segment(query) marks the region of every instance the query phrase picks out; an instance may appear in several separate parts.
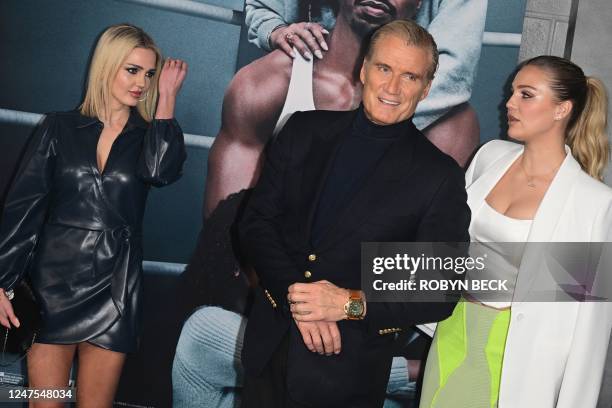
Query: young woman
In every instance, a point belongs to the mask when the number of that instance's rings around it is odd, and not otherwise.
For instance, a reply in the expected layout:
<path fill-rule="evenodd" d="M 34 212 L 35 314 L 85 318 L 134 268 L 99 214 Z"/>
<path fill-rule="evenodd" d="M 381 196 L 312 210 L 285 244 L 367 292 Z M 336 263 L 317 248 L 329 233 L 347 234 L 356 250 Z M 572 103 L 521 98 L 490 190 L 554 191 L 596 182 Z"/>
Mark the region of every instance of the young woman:
<path fill-rule="evenodd" d="M 92 59 L 85 98 L 79 110 L 48 114 L 34 135 L 7 197 L 0 230 L 0 291 L 0 323 L 6 327 L 21 325 L 11 306 L 12 290 L 27 273 L 42 312 L 43 327 L 27 354 L 29 386 L 35 388 L 66 388 L 75 352 L 79 356 L 77 403 L 111 407 L 126 353 L 137 348 L 138 331 L 142 286 L 142 221 L 147 194 L 151 185 L 162 186 L 179 179 L 186 156 L 182 132 L 173 116 L 176 98 L 187 71 L 187 64 L 179 60 L 162 60 L 161 53 L 150 37 L 142 29 L 129 25 L 116 25 L 107 29 L 99 39 Z"/>
<path fill-rule="evenodd" d="M 586 76 L 578 66 L 563 58 L 540 56 L 527 61 L 520 66 L 512 84 L 512 94 L 506 105 L 510 137 L 524 144 L 493 140 L 481 148 L 466 173 L 468 200 L 472 213 L 470 232 L 473 241 L 486 243 L 498 266 L 491 277 L 515 283 L 513 299 L 505 304 L 484 302 L 477 294 L 466 294 L 450 318 L 439 324 L 428 357 L 420 407 L 532 407 L 545 408 L 596 407 L 612 323 L 612 304 L 605 302 L 520 302 L 521 298 L 534 300 L 531 283 L 544 275 L 543 269 L 530 267 L 534 263 L 526 262 L 528 252 L 538 248 L 529 246 L 517 256 L 505 250 L 504 242 L 608 242 L 612 240 L 612 190 L 600 181 L 608 160 L 609 148 L 605 130 L 607 106 L 605 91 L 600 80 Z"/>

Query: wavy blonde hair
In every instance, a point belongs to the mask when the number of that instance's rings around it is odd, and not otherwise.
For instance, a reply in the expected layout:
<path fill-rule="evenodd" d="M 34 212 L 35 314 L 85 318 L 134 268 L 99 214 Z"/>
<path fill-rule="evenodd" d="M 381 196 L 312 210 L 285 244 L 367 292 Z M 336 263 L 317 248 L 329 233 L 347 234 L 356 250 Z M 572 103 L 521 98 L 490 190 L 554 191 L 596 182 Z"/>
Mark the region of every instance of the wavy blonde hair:
<path fill-rule="evenodd" d="M 566 142 L 571 148 L 573 154 L 585 172 L 599 180 L 603 180 L 603 172 L 609 160 L 610 150 L 608 138 L 606 133 L 608 100 L 605 87 L 599 79 L 585 76 L 583 70 L 577 65 L 567 59 L 554 56 L 539 56 L 521 63 L 520 68 L 528 65 L 535 66 L 544 70 L 550 74 L 548 81 L 558 102 L 567 101 L 572 101 L 572 109 L 566 132 Z"/>
<path fill-rule="evenodd" d="M 134 48 L 142 48 L 152 50 L 156 56 L 156 73 L 151 79 L 151 83 L 144 100 L 138 102 L 137 108 L 142 117 L 147 121 L 151 121 L 155 114 L 158 92 L 158 80 L 162 65 L 162 54 L 150 36 L 140 28 L 129 24 L 112 25 L 104 31 L 97 43 L 90 66 L 85 97 L 80 107 L 81 114 L 91 117 L 108 117 L 110 105 L 112 84 L 123 63 Z"/>

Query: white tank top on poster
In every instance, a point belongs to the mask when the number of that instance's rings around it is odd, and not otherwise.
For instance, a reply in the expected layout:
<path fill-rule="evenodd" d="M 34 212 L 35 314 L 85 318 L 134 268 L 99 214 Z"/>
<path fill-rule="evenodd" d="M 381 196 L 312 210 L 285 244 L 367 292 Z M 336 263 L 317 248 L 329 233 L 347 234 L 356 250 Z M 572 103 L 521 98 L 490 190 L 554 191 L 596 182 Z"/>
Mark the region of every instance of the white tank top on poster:
<path fill-rule="evenodd" d="M 315 110 L 313 92 L 313 60 L 306 60 L 294 47 L 294 53 L 296 56 L 293 61 L 291 76 L 287 94 L 284 105 L 272 135 L 276 136 L 293 113 L 297 111 L 306 111 Z"/>

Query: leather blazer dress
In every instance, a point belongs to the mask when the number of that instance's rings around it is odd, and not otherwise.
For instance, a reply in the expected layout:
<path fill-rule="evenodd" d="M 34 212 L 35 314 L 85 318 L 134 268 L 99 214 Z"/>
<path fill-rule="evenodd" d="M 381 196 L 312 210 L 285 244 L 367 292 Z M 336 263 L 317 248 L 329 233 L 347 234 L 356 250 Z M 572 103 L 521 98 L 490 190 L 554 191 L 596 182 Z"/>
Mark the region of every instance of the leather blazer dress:
<path fill-rule="evenodd" d="M 44 343 L 69 344 L 86 341 L 111 350 L 122 352 L 135 351 L 137 344 L 142 285 L 142 222 L 146 199 L 150 187 L 170 184 L 180 177 L 186 156 L 182 131 L 175 119 L 146 121 L 133 109 L 126 125 L 113 144 L 103 171 L 99 171 L 96 157 L 98 140 L 104 125 L 96 118 L 86 117 L 76 111 L 48 114 L 33 136 L 7 196 L 0 228 L 0 287 L 10 290 L 27 272 L 39 302 L 43 320 L 43 329 L 37 341 Z"/>

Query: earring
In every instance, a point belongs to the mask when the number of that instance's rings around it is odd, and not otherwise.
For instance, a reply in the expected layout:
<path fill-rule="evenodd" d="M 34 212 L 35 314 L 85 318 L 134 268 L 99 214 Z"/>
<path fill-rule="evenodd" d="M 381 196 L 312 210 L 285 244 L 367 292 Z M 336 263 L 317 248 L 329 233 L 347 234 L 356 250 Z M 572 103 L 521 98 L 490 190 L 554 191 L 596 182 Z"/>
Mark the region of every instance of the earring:
<path fill-rule="evenodd" d="M 140 99 L 137 100 L 140 102 L 142 102 L 146 100 L 148 91 L 147 92 L 146 91 Z"/>

